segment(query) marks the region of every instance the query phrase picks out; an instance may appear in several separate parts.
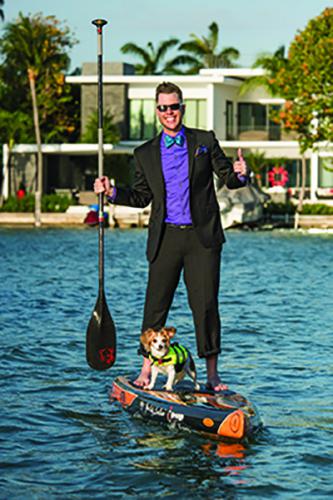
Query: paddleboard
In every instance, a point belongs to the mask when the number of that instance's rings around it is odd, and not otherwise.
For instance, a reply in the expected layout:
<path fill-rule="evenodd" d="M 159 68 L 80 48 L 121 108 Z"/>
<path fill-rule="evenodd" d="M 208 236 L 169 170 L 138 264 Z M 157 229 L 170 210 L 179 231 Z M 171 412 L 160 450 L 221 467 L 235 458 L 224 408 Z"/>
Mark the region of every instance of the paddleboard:
<path fill-rule="evenodd" d="M 231 390 L 227 390 L 216 393 L 208 390 L 200 384 L 200 390 L 195 390 L 192 381 L 182 381 L 175 386 L 174 391 L 165 391 L 158 383 L 153 390 L 145 390 L 134 385 L 128 377 L 120 376 L 114 380 L 110 396 L 111 400 L 119 401 L 123 409 L 131 413 L 132 415 L 170 425 L 177 428 L 185 428 L 191 431 L 201 433 L 217 438 L 238 442 L 254 435 L 262 425 L 259 415 L 254 405 L 249 402 L 244 396 Z"/>

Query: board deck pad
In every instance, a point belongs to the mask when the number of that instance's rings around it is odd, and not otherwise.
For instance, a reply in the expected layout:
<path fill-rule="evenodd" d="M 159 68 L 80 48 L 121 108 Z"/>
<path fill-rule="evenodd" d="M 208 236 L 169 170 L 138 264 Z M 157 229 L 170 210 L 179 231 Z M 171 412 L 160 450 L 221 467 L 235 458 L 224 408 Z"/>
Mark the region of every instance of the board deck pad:
<path fill-rule="evenodd" d="M 226 390 L 216 393 L 206 389 L 204 385 L 200 385 L 200 390 L 195 390 L 192 381 L 183 381 L 177 384 L 173 391 L 165 391 L 158 382 L 153 390 L 145 390 L 134 385 L 127 377 L 119 376 L 114 380 L 110 396 L 111 400 L 117 400 L 125 410 L 136 416 L 149 420 L 170 424 L 178 428 L 186 428 L 193 431 L 232 441 L 241 441 L 255 434 L 261 426 L 260 418 L 255 406 L 240 394 L 230 390 Z"/>

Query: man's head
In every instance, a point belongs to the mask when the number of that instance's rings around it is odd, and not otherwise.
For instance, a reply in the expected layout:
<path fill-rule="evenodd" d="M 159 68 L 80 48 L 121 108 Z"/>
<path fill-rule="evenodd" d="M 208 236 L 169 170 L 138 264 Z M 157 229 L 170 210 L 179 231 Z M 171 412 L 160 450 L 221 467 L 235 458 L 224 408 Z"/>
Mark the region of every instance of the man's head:
<path fill-rule="evenodd" d="M 183 98 L 181 89 L 176 85 L 170 82 L 162 82 L 156 89 L 155 97 L 156 99 L 156 113 L 165 133 L 175 136 L 182 126 L 182 120 L 185 110 L 185 106 L 183 103 Z"/>

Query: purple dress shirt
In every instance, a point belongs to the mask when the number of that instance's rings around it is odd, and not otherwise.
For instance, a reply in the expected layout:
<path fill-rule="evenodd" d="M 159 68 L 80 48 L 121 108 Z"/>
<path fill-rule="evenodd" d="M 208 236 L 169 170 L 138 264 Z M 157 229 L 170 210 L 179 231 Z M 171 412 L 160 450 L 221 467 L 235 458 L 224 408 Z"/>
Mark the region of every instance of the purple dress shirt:
<path fill-rule="evenodd" d="M 179 225 L 192 224 L 190 208 L 190 195 L 189 172 L 189 159 L 185 133 L 183 127 L 176 136 L 182 135 L 184 139 L 182 147 L 175 143 L 171 147 L 167 148 L 165 144 L 164 139 L 166 134 L 162 132 L 160 147 L 161 154 L 162 170 L 165 184 L 166 196 L 166 215 L 165 222 Z"/>

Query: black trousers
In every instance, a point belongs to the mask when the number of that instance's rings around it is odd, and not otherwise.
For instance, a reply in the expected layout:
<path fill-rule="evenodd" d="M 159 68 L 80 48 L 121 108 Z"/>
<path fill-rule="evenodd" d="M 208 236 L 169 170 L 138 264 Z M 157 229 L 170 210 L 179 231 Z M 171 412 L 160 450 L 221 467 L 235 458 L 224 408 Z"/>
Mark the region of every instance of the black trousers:
<path fill-rule="evenodd" d="M 217 354 L 221 351 L 220 332 L 221 327 L 218 306 L 218 296 L 220 273 L 221 247 L 205 248 L 200 242 L 193 228 L 189 227 L 182 229 L 166 224 L 164 233 L 156 259 L 150 264 L 142 330 L 143 332 L 148 328 L 159 329 L 166 325 L 167 317 L 183 269 L 184 271 L 184 281 L 187 289 L 189 305 L 192 311 L 195 329 L 198 355 L 200 357 L 206 357 L 213 354 Z"/>

